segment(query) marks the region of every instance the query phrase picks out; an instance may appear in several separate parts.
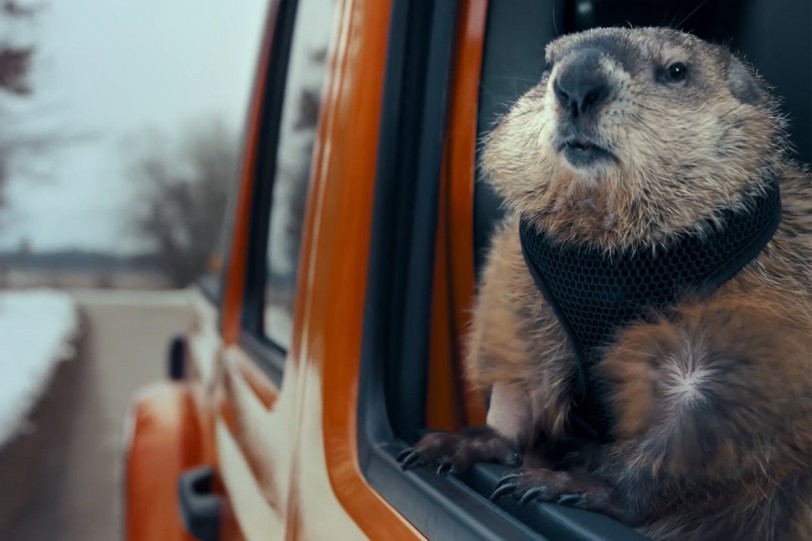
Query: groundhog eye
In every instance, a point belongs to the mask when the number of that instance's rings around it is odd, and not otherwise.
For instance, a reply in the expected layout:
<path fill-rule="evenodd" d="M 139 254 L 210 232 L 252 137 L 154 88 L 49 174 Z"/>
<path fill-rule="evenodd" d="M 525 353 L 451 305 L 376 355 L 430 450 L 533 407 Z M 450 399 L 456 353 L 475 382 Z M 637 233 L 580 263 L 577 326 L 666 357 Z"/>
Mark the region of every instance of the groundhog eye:
<path fill-rule="evenodd" d="M 664 82 L 669 83 L 678 83 L 685 80 L 687 73 L 687 66 L 681 62 L 675 62 L 668 65 L 664 70 L 663 77 Z"/>

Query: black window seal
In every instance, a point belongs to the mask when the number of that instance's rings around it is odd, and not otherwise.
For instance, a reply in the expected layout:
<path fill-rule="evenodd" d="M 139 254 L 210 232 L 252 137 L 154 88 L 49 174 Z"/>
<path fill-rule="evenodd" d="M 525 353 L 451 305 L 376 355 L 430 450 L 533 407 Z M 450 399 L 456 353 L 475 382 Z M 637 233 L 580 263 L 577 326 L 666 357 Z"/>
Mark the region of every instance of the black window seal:
<path fill-rule="evenodd" d="M 240 343 L 276 385 L 281 385 L 286 350 L 266 337 L 262 328 L 267 267 L 267 246 L 276 172 L 277 155 L 286 89 L 289 59 L 298 8 L 298 0 L 283 0 L 279 5 L 272 37 L 272 41 L 264 77 L 265 88 L 261 103 L 260 125 L 252 187 L 245 283 L 242 304 Z"/>
<path fill-rule="evenodd" d="M 267 244 L 275 181 L 278 149 L 287 82 L 288 67 L 299 0 L 283 0 L 279 5 L 265 77 L 265 91 L 263 99 L 254 173 L 248 241 L 248 257 L 243 298 L 242 328 L 261 337 L 265 334 L 261 330 L 267 267 Z"/>
<path fill-rule="evenodd" d="M 409 57 L 417 60 L 423 52 L 425 63 L 417 62 L 412 65 L 418 73 L 406 74 L 403 81 L 408 88 L 412 78 L 417 84 L 408 89 L 417 93 L 417 99 L 410 97 L 410 93 L 403 94 L 411 106 L 417 105 L 414 116 L 405 129 L 419 135 L 416 145 L 405 144 L 406 148 L 414 147 L 415 153 L 411 168 L 405 165 L 409 156 L 402 156 L 398 183 L 407 190 L 410 184 L 405 176 L 411 176 L 412 196 L 404 198 L 402 191 L 400 201 L 412 199 L 411 212 L 405 215 L 402 225 L 409 234 L 400 238 L 408 247 L 408 255 L 399 268 L 406 270 L 403 279 L 403 318 L 399 329 L 403 338 L 398 351 L 400 359 L 387 390 L 390 398 L 396 400 L 397 408 L 392 408 L 390 418 L 399 436 L 409 439 L 415 438 L 425 424 L 426 412 L 427 362 L 419 362 L 428 358 L 429 342 L 438 218 L 438 205 L 442 173 L 442 163 L 448 112 L 448 103 L 453 63 L 454 42 L 458 4 L 457 0 L 448 0 L 433 9 L 416 8 L 412 15 L 428 24 L 411 27 L 419 30 L 407 36 L 407 46 L 419 49 L 409 49 Z M 427 40 L 424 33 L 426 26 L 431 30 Z M 402 107 L 401 114 L 408 110 Z"/>

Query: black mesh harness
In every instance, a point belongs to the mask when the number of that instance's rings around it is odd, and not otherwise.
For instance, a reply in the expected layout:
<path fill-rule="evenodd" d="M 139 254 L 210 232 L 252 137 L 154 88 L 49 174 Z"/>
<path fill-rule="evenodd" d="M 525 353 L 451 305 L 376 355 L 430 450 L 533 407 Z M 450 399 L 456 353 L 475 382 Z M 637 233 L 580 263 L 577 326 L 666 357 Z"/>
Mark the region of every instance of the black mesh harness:
<path fill-rule="evenodd" d="M 743 211 L 722 211 L 720 226 L 708 223 L 704 234 L 694 233 L 683 235 L 670 244 L 657 249 L 630 249 L 610 256 L 603 250 L 584 244 L 561 244 L 522 219 L 520 223 L 521 245 L 526 264 L 536 284 L 558 318 L 569 339 L 577 361 L 577 376 L 573 383 L 573 427 L 585 437 L 607 440 L 614 421 L 607 400 L 608 384 L 591 370 L 600 357 L 602 348 L 611 344 L 618 330 L 644 318 L 653 311 L 666 311 L 687 294 L 709 295 L 736 274 L 764 248 L 777 229 L 781 214 L 780 189 L 772 179 L 764 192 L 753 198 Z"/>

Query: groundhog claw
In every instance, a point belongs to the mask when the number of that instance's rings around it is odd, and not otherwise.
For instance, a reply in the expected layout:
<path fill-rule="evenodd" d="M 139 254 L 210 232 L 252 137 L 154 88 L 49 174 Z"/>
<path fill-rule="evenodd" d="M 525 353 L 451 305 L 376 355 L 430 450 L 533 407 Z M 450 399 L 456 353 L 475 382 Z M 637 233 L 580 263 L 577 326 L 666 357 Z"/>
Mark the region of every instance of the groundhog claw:
<path fill-rule="evenodd" d="M 512 484 L 507 483 L 505 484 L 498 484 L 497 486 L 490 495 L 489 498 L 491 501 L 495 501 L 503 497 L 512 493 L 516 488 L 516 486 Z"/>
<path fill-rule="evenodd" d="M 585 508 L 587 505 L 587 501 L 586 497 L 582 494 L 564 494 L 559 497 L 556 503 L 563 506 L 567 506 L 579 508 Z"/>
<path fill-rule="evenodd" d="M 414 451 L 414 450 L 415 449 L 410 447 L 403 450 L 396 455 L 396 461 L 401 462 L 410 454 Z"/>
<path fill-rule="evenodd" d="M 493 501 L 494 501 L 507 495 L 512 494 L 520 487 L 513 481 L 521 476 L 521 472 L 513 472 L 504 476 L 498 481 L 496 486 L 488 498 Z"/>
<path fill-rule="evenodd" d="M 427 434 L 412 448 L 403 451 L 396 456 L 403 470 L 427 464 L 437 464 L 437 473 L 441 475 L 463 471 L 476 462 L 494 462 L 514 466 L 521 464 L 522 458 L 512 447 L 508 441 L 493 430 L 487 427 L 468 428 L 458 434 L 438 432 Z"/>
<path fill-rule="evenodd" d="M 396 459 L 400 464 L 402 470 L 405 470 L 420 466 L 426 463 L 422 453 L 418 450 L 414 448 L 409 448 L 399 453 Z"/>
<path fill-rule="evenodd" d="M 440 475 L 445 475 L 451 473 L 455 471 L 455 467 L 453 463 L 449 462 L 441 462 L 437 469 L 437 473 Z"/>
<path fill-rule="evenodd" d="M 562 505 L 601 512 L 615 517 L 622 516 L 616 507 L 611 505 L 608 490 L 602 484 L 575 476 L 568 472 L 551 470 L 540 468 L 527 468 L 506 475 L 500 479 L 490 497 L 491 500 L 496 500 L 507 495 L 511 496 L 522 504 L 526 504 L 536 500 L 544 502 L 552 502 Z"/>
<path fill-rule="evenodd" d="M 536 499 L 543 501 L 547 500 L 543 497 L 547 491 L 547 487 L 534 487 L 527 490 L 523 493 L 519 499 L 520 504 L 525 505 Z"/>

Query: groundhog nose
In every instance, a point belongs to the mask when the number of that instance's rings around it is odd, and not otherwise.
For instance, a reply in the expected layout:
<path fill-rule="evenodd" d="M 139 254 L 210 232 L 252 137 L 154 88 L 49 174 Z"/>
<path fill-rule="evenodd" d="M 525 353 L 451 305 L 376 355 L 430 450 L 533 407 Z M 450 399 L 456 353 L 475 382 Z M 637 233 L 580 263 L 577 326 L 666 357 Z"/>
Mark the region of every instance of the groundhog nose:
<path fill-rule="evenodd" d="M 553 84 L 555 94 L 562 107 L 574 118 L 588 113 L 597 109 L 608 97 L 610 93 L 610 84 L 601 69 L 601 53 L 593 48 L 578 53 L 561 68 Z"/>

